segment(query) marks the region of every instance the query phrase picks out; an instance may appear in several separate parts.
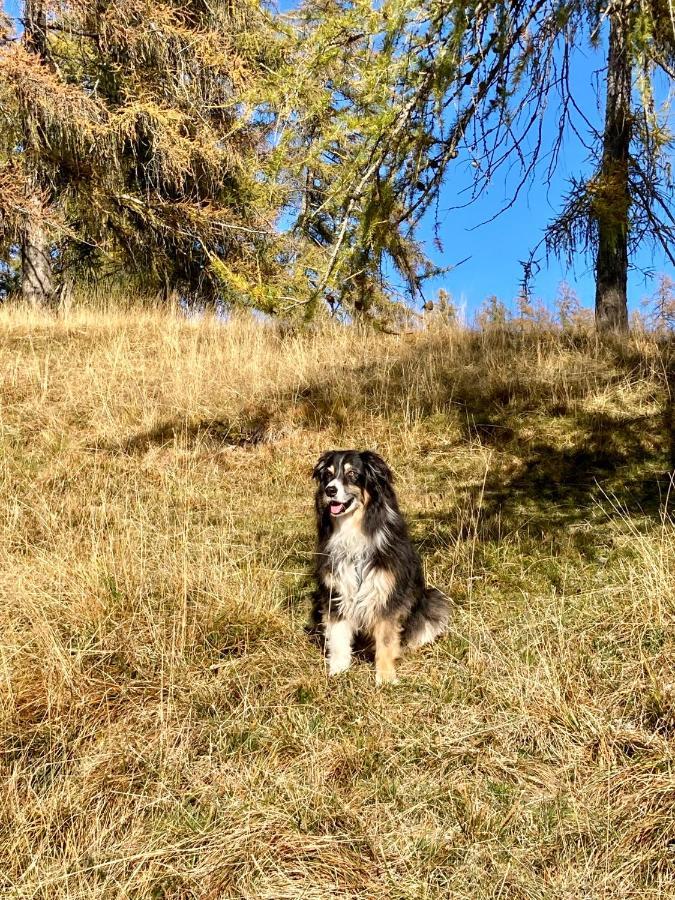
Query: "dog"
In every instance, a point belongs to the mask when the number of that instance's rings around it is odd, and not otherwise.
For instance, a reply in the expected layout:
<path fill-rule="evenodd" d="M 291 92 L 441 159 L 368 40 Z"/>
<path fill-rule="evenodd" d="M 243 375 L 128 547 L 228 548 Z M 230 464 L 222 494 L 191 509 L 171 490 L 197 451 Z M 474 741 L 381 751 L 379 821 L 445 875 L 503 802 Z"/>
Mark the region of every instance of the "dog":
<path fill-rule="evenodd" d="M 374 641 L 377 684 L 396 681 L 395 662 L 404 648 L 415 649 L 434 640 L 446 630 L 449 618 L 449 600 L 441 591 L 426 587 L 420 557 L 412 544 L 394 492 L 392 471 L 380 456 L 371 451 L 335 450 L 326 452 L 320 457 L 313 471 L 313 478 L 318 482 L 315 500 L 318 537 L 316 572 L 317 588 L 314 599 L 314 621 L 322 625 L 330 675 L 336 675 L 351 667 L 353 640 L 360 634 Z"/>

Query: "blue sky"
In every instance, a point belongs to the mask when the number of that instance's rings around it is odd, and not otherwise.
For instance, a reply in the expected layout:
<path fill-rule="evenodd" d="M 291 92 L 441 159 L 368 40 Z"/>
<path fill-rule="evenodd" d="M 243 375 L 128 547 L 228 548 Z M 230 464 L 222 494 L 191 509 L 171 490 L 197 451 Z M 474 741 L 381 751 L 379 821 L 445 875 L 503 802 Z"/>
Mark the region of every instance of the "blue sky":
<path fill-rule="evenodd" d="M 467 161 L 460 156 L 450 169 L 439 202 L 440 237 L 443 248 L 442 254 L 433 245 L 433 221 L 431 217 L 423 223 L 419 236 L 432 260 L 441 265 L 451 265 L 467 257 L 467 261 L 429 286 L 427 292 L 432 297 L 438 287 L 444 287 L 472 315 L 486 297 L 495 294 L 509 304 L 517 296 L 522 273 L 519 261 L 525 259 L 542 236 L 545 227 L 559 209 L 568 176 L 589 174 L 585 148 L 571 135 L 566 141 L 557 172 L 550 187 L 545 187 L 537 176 L 521 195 L 514 207 L 489 224 L 479 225 L 494 215 L 511 196 L 518 179 L 515 172 L 510 179 L 501 172 L 488 190 L 466 209 L 450 209 L 462 203 L 474 173 Z M 542 261 L 542 267 L 534 282 L 534 294 L 548 305 L 554 301 L 560 283 L 565 280 L 576 290 L 583 304 L 592 308 L 594 300 L 594 280 L 591 260 L 579 257 L 570 271 L 556 260 Z M 604 65 L 602 55 L 586 47 L 579 47 L 576 53 L 576 63 L 572 71 L 571 86 L 577 103 L 593 123 L 602 123 L 602 113 L 593 86 L 593 73 Z M 629 273 L 629 306 L 638 309 L 641 301 L 655 292 L 656 280 L 645 277 L 638 269 L 644 269 L 657 275 L 664 273 L 675 279 L 675 272 L 660 249 L 644 246 L 633 260 L 635 268 Z M 16 17 L 21 4 L 16 0 L 5 0 L 3 8 Z M 545 131 L 551 134 L 556 125 L 553 107 L 545 122 Z M 295 4 L 292 0 L 279 0 L 282 11 L 292 9 Z M 660 92 L 664 97 L 668 87 L 664 84 Z M 671 112 L 671 130 L 675 123 Z"/>

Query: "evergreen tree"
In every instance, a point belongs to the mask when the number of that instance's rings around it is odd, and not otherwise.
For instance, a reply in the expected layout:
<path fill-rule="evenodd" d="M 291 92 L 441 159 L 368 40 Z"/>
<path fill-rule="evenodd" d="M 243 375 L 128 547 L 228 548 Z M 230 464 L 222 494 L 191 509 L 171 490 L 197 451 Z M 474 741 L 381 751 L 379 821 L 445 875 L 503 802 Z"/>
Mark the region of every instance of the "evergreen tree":
<path fill-rule="evenodd" d="M 209 300 L 249 304 L 276 314 L 302 308 L 310 316 L 321 303 L 382 322 L 390 318 L 396 280 L 406 298 L 420 300 L 425 279 L 437 273 L 415 239 L 421 218 L 433 210 L 456 161 L 472 164 L 477 195 L 507 166 L 520 166 L 521 177 L 510 206 L 547 155 L 546 179 L 552 176 L 565 134 L 574 129 L 573 47 L 583 41 L 608 45 L 604 130 L 591 131 L 593 175 L 573 182 L 562 212 L 544 234 L 547 251 L 572 258 L 579 252 L 594 253 L 597 276 L 596 316 L 600 328 L 626 328 L 626 274 L 631 254 L 643 239 L 658 241 L 672 261 L 675 232 L 668 153 L 672 139 L 653 99 L 652 80 L 657 69 L 670 73 L 675 63 L 675 38 L 669 0 L 459 2 L 443 0 L 305 0 L 296 13 L 274 16 L 255 0 L 126 0 L 53 0 L 25 0 L 22 40 L 0 37 L 0 253 L 6 286 L 21 248 L 23 293 L 34 302 L 50 302 L 56 283 L 83 277 L 134 278 L 143 288 Z M 557 101 L 561 126 L 547 147 L 542 130 L 545 111 Z"/>
<path fill-rule="evenodd" d="M 253 0 L 233 5 L 227 0 L 176 2 L 169 0 L 129 0 L 123 4 L 102 0 L 86 0 L 51 6 L 48 18 L 42 5 L 32 0 L 25 5 L 23 41 L 6 44 L 0 59 L 0 89 L 10 125 L 3 129 L 0 198 L 5 259 L 21 234 L 50 231 L 48 251 L 43 240 L 34 252 L 51 261 L 58 277 L 132 276 L 145 287 L 210 300 L 242 297 L 259 306 L 273 302 L 278 250 L 273 228 L 276 205 L 275 187 L 265 175 L 270 118 L 252 113 L 259 107 L 261 71 L 272 70 L 282 49 L 268 18 Z M 30 267 L 23 265 L 24 293 L 31 282 Z"/>
<path fill-rule="evenodd" d="M 669 2 L 648 2 L 644 0 L 615 0 L 604 4 L 588 4 L 593 36 L 597 44 L 604 24 L 607 35 L 607 66 L 604 75 L 603 95 L 605 110 L 604 130 L 593 133 L 594 172 L 591 177 L 574 182 L 563 211 L 547 230 L 546 241 L 549 250 L 566 253 L 570 259 L 579 249 L 594 251 L 596 280 L 595 311 L 597 328 L 608 331 L 624 331 L 628 328 L 627 283 L 630 257 L 645 239 L 659 246 L 675 266 L 675 219 L 672 214 L 673 186 L 670 157 L 674 138 L 668 129 L 668 109 L 656 107 L 653 84 L 655 72 L 661 71 L 670 78 L 675 68 L 675 21 Z"/>
<path fill-rule="evenodd" d="M 627 327 L 626 278 L 630 255 L 645 238 L 659 243 L 672 261 L 675 235 L 668 153 L 672 145 L 665 114 L 653 102 L 652 79 L 657 69 L 670 74 L 675 64 L 675 35 L 669 2 L 610 0 L 606 2 L 453 2 L 449 0 L 389 0 L 377 5 L 358 0 L 305 0 L 298 25 L 311 52 L 304 70 L 323 90 L 322 114 L 305 118 L 305 139 L 316 146 L 313 169 L 307 168 L 308 187 L 299 224 L 318 242 L 330 247 L 318 284 L 352 303 L 355 286 L 376 283 L 387 269 L 387 256 L 400 267 L 413 293 L 430 270 L 413 239 L 421 217 L 434 207 L 456 159 L 473 165 L 475 197 L 506 167 L 520 167 L 521 179 L 507 206 L 511 206 L 546 156 L 545 180 L 552 178 L 565 135 L 578 129 L 573 85 L 574 47 L 586 41 L 598 47 L 608 31 L 609 58 L 604 85 L 605 131 L 589 129 L 593 176 L 574 181 L 560 216 L 548 227 L 544 240 L 547 251 L 572 258 L 581 251 L 593 254 L 596 267 L 596 321 L 601 330 Z M 547 108 L 558 103 L 560 129 L 547 146 L 542 125 Z"/>

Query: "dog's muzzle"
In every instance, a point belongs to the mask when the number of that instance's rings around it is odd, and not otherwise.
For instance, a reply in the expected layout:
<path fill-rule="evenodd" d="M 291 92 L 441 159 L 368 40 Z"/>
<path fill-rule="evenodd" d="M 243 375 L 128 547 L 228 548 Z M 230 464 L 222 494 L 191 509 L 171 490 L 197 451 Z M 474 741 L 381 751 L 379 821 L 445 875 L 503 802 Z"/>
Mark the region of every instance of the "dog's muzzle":
<path fill-rule="evenodd" d="M 330 498 L 328 504 L 330 515 L 335 517 L 347 512 L 354 502 L 354 498 L 352 497 L 345 502 L 341 502 Z"/>

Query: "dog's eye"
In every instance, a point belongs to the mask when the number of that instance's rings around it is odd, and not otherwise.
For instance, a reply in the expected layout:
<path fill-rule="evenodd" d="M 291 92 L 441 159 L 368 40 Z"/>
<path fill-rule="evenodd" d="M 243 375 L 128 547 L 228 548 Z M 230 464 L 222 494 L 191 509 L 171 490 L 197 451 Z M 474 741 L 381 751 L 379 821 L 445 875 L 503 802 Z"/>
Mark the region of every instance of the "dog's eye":
<path fill-rule="evenodd" d="M 346 476 L 348 481 L 355 483 L 358 481 L 358 475 L 357 473 L 353 471 L 349 471 Z"/>

